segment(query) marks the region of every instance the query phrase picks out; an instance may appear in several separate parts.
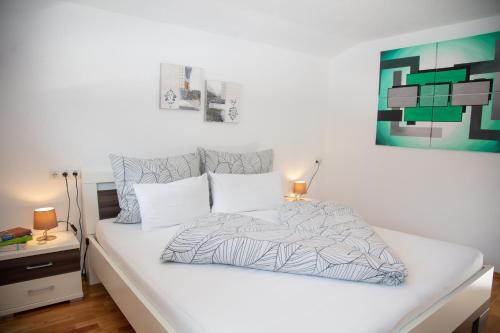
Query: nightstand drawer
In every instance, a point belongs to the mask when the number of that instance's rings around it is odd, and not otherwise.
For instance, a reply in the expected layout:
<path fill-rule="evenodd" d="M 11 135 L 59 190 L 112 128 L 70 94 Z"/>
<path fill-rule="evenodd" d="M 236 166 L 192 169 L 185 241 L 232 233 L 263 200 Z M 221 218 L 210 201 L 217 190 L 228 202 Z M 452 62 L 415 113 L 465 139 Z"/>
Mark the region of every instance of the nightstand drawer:
<path fill-rule="evenodd" d="M 0 286 L 0 316 L 22 311 L 37 307 L 82 297 L 81 277 L 79 271 L 75 272 L 63 274 L 2 286 Z"/>
<path fill-rule="evenodd" d="M 79 249 L 75 249 L 73 250 L 69 250 L 44 254 L 24 257 L 0 261 L 0 286 L 25 281 L 31 280 L 54 275 L 78 271 L 80 271 L 80 256 Z"/>

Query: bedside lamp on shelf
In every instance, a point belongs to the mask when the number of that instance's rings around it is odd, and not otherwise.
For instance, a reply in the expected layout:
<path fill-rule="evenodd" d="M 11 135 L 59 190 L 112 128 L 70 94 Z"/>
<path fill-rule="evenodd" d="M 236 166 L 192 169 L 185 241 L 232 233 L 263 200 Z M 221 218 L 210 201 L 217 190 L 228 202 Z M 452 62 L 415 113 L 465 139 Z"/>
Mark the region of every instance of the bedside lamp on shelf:
<path fill-rule="evenodd" d="M 51 207 L 47 207 L 43 208 L 39 208 L 34 210 L 34 221 L 33 228 L 36 230 L 44 230 L 43 235 L 37 238 L 38 241 L 49 241 L 54 239 L 57 237 L 54 235 L 47 235 L 47 232 L 49 229 L 57 227 L 58 223 L 57 221 L 55 209 Z"/>
<path fill-rule="evenodd" d="M 293 182 L 293 194 L 287 197 L 288 202 L 289 201 L 309 201 L 310 199 L 302 197 L 306 194 L 307 194 L 310 187 L 313 182 L 316 175 L 319 170 L 320 164 L 321 164 L 321 160 L 316 158 L 315 163 L 315 169 L 309 181 L 308 185 L 307 182 L 303 180 L 298 180 Z"/>
<path fill-rule="evenodd" d="M 293 193 L 296 200 L 300 200 L 301 199 L 303 195 L 307 193 L 307 186 L 306 182 L 302 180 L 297 180 L 299 181 L 294 181 L 293 186 Z"/>

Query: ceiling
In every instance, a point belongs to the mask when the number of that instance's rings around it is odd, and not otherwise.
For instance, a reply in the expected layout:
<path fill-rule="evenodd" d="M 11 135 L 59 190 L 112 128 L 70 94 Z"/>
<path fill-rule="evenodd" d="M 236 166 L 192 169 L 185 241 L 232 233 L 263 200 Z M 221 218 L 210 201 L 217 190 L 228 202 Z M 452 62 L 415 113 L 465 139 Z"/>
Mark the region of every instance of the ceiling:
<path fill-rule="evenodd" d="M 500 14 L 500 0 L 313 0 L 66 0 L 72 2 L 105 10 L 155 21 L 168 23 L 282 47 L 320 56 L 332 56 L 346 48 L 364 41 L 466 21 L 493 16 Z"/>

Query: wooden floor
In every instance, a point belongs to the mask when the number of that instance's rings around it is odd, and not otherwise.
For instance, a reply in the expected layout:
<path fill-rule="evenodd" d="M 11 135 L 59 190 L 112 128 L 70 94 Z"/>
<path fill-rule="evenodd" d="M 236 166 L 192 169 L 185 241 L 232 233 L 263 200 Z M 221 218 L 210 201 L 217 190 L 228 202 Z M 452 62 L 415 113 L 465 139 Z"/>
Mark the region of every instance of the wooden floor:
<path fill-rule="evenodd" d="M 494 273 L 493 286 L 492 290 L 492 294 L 488 319 L 484 332 L 489 333 L 496 333 L 500 332 L 500 273 Z"/>
<path fill-rule="evenodd" d="M 135 332 L 128 323 L 102 285 L 89 286 L 84 282 L 84 292 L 85 296 L 83 300 L 75 303 L 63 303 L 32 310 L 17 314 L 9 318 L 0 319 L 0 332 L 5 333 L 12 333 L 31 332 L 35 333 L 58 332 Z M 485 329 L 481 332 L 490 333 L 496 333 L 500 332 L 500 274 L 495 273 L 493 284 L 492 298 L 488 320 Z"/>

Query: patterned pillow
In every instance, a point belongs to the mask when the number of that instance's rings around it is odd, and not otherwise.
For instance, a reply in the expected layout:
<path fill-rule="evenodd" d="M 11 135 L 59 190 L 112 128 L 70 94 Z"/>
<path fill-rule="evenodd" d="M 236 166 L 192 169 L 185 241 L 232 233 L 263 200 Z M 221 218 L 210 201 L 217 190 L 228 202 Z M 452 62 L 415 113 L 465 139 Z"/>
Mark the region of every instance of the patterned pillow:
<path fill-rule="evenodd" d="M 273 171 L 273 149 L 258 152 L 244 153 L 236 153 L 222 152 L 198 148 L 201 162 L 200 167 L 201 173 L 210 172 L 214 173 L 237 174 L 252 174 L 267 173 Z"/>
<path fill-rule="evenodd" d="M 116 186 L 119 204 L 121 210 L 115 221 L 117 223 L 124 223 L 128 224 L 141 222 L 139 206 L 132 184 L 143 183 L 167 183 L 190 177 L 199 176 L 199 156 L 195 153 L 188 154 L 164 158 L 144 159 L 132 158 L 110 154 L 110 158 Z"/>

